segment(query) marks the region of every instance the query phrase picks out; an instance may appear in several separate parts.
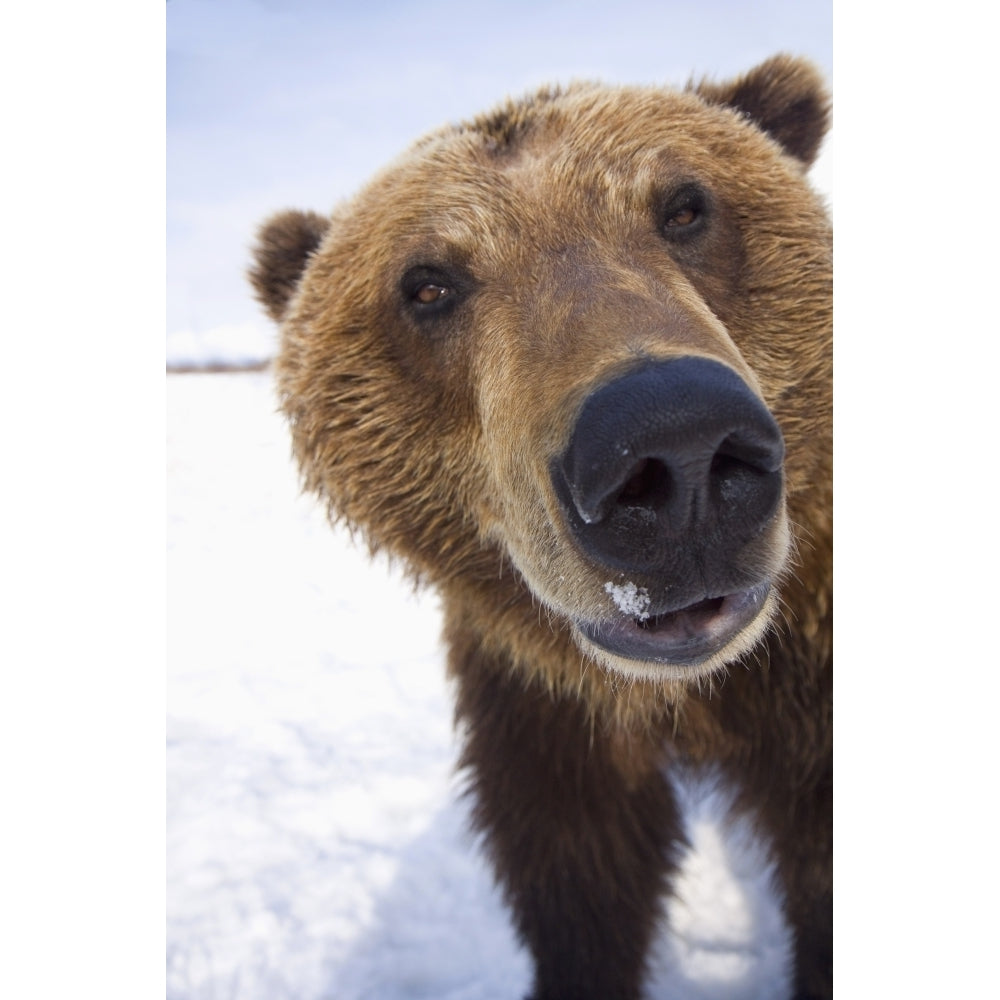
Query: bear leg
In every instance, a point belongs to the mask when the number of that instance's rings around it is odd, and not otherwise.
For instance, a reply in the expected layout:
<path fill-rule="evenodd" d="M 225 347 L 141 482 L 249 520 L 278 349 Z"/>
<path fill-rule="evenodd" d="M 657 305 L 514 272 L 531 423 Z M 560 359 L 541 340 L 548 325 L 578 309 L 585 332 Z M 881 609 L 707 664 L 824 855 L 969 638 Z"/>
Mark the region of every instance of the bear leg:
<path fill-rule="evenodd" d="M 810 796 L 799 798 L 796 822 L 789 825 L 787 836 L 777 839 L 778 870 L 786 900 L 786 916 L 793 935 L 794 957 L 794 982 L 793 997 L 797 1000 L 828 1000 L 833 994 L 833 963 L 832 848 L 831 783 L 828 779 Z"/>
<path fill-rule="evenodd" d="M 675 797 L 661 770 L 654 742 L 635 739 L 625 750 L 575 700 L 560 698 L 540 686 L 530 687 L 498 663 L 484 664 L 482 654 L 472 652 L 454 666 L 459 679 L 458 715 L 466 725 L 467 739 L 463 760 L 476 802 L 474 818 L 485 840 L 517 930 L 535 960 L 534 1000 L 636 1000 L 640 996 L 651 936 L 661 914 L 661 901 L 675 869 L 683 834 Z"/>
<path fill-rule="evenodd" d="M 781 748 L 765 748 L 751 773 L 738 772 L 746 782 L 741 809 L 756 816 L 770 842 L 778 879 L 784 899 L 784 914 L 792 936 L 793 960 L 793 1000 L 827 1000 L 833 995 L 832 944 L 832 774 L 818 762 L 812 775 L 781 767 Z"/>

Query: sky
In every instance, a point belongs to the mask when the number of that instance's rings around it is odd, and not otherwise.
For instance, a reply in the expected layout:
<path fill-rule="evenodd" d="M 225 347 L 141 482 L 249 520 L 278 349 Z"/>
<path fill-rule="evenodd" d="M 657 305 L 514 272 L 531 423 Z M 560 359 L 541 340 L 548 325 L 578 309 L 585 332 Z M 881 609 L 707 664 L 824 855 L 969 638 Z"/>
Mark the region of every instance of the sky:
<path fill-rule="evenodd" d="M 592 0 L 383 2 L 364 4 L 311 0 L 170 0 L 167 6 L 167 354 L 175 360 L 205 355 L 268 356 L 276 335 L 247 290 L 244 274 L 254 229 L 268 214 L 288 206 L 326 211 L 358 189 L 370 175 L 429 129 L 481 112 L 506 97 L 548 83 L 583 78 L 620 82 L 682 85 L 691 77 L 736 75 L 780 50 L 810 57 L 832 82 L 832 6 L 827 0 L 659 2 L 624 0 L 613 6 Z M 829 192 L 832 182 L 830 167 L 820 164 L 816 181 Z"/>

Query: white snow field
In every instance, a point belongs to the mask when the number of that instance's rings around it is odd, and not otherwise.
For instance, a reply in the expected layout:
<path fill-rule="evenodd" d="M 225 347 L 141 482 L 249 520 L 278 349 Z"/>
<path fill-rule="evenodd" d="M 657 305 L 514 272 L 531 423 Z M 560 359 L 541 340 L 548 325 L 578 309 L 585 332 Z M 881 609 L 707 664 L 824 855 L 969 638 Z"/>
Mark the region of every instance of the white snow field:
<path fill-rule="evenodd" d="M 517 944 L 467 822 L 467 809 L 454 771 L 457 754 L 434 595 L 416 594 L 400 574 L 330 527 L 316 504 L 299 493 L 285 426 L 277 414 L 269 373 L 168 375 L 168 676 L 167 995 L 170 1000 L 300 1000 L 380 998 L 387 1000 L 518 1000 L 529 986 L 529 961 Z M 666 1000 L 780 998 L 787 992 L 787 934 L 761 857 L 718 825 L 719 800 L 691 801 L 690 830 L 693 843 L 670 914 L 674 932 L 659 943 L 650 995 Z"/>

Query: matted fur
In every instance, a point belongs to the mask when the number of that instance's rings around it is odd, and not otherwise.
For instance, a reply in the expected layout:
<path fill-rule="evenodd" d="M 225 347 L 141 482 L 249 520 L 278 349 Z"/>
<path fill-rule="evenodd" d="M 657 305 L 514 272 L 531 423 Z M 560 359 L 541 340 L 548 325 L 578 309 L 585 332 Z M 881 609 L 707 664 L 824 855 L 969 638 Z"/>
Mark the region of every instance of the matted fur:
<path fill-rule="evenodd" d="M 284 212 L 263 227 L 252 278 L 262 303 L 284 325 L 276 378 L 306 487 L 326 499 L 332 514 L 440 589 L 475 811 L 520 934 L 536 959 L 535 998 L 638 997 L 661 890 L 668 888 L 682 831 L 663 767 L 673 756 L 716 764 L 741 790 L 738 803 L 771 839 L 796 945 L 796 996 L 831 994 L 831 231 L 824 208 L 803 178 L 828 125 L 828 100 L 816 71 L 799 60 L 777 56 L 735 82 L 691 84 L 687 91 L 582 84 L 548 89 L 422 139 L 327 220 L 306 213 Z M 786 444 L 783 503 L 767 529 L 742 557 L 777 585 L 755 623 L 698 668 L 665 669 L 627 662 L 588 644 L 572 622 L 610 620 L 619 613 L 608 590 L 635 582 L 593 563 L 567 532 L 549 475 L 587 395 L 640 362 L 693 356 L 718 361 L 735 371 L 776 417 Z M 663 194 L 691 180 L 710 193 L 710 225 L 689 245 L 664 244 Z M 444 302 L 427 307 L 415 291 Z"/>

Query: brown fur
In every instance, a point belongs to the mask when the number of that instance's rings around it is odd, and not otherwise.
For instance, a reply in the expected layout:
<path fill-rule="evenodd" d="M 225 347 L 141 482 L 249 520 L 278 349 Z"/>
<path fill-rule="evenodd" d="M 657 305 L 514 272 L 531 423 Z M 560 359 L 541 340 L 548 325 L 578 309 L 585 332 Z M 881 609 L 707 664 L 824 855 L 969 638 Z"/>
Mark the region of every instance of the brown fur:
<path fill-rule="evenodd" d="M 736 809 L 750 816 L 771 841 L 795 943 L 795 997 L 826 997 L 831 993 L 831 232 L 824 209 L 803 179 L 828 125 L 828 101 L 816 72 L 802 61 L 777 56 L 735 82 L 691 85 L 686 92 L 580 84 L 546 91 L 424 138 L 329 219 L 284 212 L 262 228 L 252 280 L 268 312 L 284 324 L 276 377 L 306 487 L 327 500 L 332 515 L 362 532 L 373 549 L 386 548 L 441 591 L 475 813 L 520 934 L 536 960 L 534 998 L 638 997 L 661 892 L 669 887 L 683 833 L 665 768 L 676 758 L 717 767 L 740 791 Z M 625 372 L 684 356 L 714 360 L 732 370 L 775 416 L 785 441 L 781 506 L 738 559 L 775 586 L 754 626 L 697 665 L 634 664 L 587 642 L 573 621 L 612 622 L 618 615 L 604 584 L 636 578 L 652 592 L 668 580 L 612 572 L 574 542 L 549 471 L 566 448 L 585 399 Z M 664 230 L 664 198 L 691 181 L 710 193 L 708 224 L 686 243 Z"/>
<path fill-rule="evenodd" d="M 258 235 L 255 266 L 250 270 L 249 277 L 259 300 L 273 321 L 280 323 L 290 300 L 297 286 L 307 259 L 317 248 L 328 226 L 328 220 L 314 212 L 295 212 L 278 215 L 262 228 Z"/>

